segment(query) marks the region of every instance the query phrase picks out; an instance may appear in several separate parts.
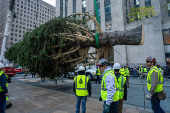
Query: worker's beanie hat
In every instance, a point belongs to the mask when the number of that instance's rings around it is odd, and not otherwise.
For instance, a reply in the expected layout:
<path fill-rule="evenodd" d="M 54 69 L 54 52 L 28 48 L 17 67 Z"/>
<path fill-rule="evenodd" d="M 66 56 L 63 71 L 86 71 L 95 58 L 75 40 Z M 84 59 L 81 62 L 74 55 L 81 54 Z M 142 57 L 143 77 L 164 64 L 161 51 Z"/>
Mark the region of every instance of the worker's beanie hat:
<path fill-rule="evenodd" d="M 3 68 L 4 67 L 3 63 L 0 63 L 0 68 Z"/>

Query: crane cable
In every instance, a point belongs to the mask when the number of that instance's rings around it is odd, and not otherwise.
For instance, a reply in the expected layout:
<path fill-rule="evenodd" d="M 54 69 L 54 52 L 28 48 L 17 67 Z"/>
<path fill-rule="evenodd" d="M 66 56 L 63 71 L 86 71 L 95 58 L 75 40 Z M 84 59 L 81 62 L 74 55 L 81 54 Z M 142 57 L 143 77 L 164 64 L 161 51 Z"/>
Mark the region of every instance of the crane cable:
<path fill-rule="evenodd" d="M 94 0 L 94 4 L 95 10 L 94 10 L 96 15 L 97 21 L 99 24 L 100 26 L 100 21 L 98 12 L 97 3 L 97 2 L 98 1 Z M 99 45 L 98 34 L 99 33 L 95 34 L 96 44 L 98 48 L 101 48 L 100 43 Z M 143 81 L 141 78 L 143 88 L 144 96 L 144 111 L 145 109 L 145 94 Z M 129 63 L 136 67 L 136 66 L 127 60 L 126 58 L 122 57 L 120 53 L 118 53 L 114 48 L 115 53 L 116 52 Z M 140 72 L 135 68 L 137 70 L 138 74 Z"/>
<path fill-rule="evenodd" d="M 118 52 L 114 49 L 113 50 L 118 54 L 129 63 L 134 66 L 137 67 L 135 65 L 130 62 L 125 58 Z M 141 79 L 142 84 L 143 88 L 144 96 L 144 111 L 145 109 L 145 92 L 144 88 L 143 79 Z M 135 68 L 137 70 L 138 74 L 140 72 Z"/>

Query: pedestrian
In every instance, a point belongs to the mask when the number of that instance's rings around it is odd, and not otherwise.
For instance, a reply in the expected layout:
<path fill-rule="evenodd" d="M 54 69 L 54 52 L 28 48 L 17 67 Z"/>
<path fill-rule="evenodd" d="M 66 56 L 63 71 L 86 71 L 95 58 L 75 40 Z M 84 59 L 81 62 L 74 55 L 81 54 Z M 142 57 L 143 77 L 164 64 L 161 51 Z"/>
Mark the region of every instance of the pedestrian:
<path fill-rule="evenodd" d="M 99 71 L 98 65 L 96 71 L 96 76 L 97 78 L 95 83 L 99 82 L 98 84 L 100 84 L 100 69 Z"/>
<path fill-rule="evenodd" d="M 167 65 L 165 76 L 168 78 L 166 79 L 170 79 L 170 62 L 169 65 Z"/>
<path fill-rule="evenodd" d="M 106 59 L 100 59 L 97 65 L 98 67 L 99 65 L 100 72 L 103 74 L 101 88 L 101 94 L 99 98 L 99 100 L 104 100 L 104 104 L 103 106 L 104 108 L 103 113 L 118 113 L 119 97 L 118 83 L 115 75 L 111 67 L 107 65 L 109 64 L 108 63 Z"/>
<path fill-rule="evenodd" d="M 150 56 L 149 57 L 148 56 L 146 60 L 146 64 L 150 69 L 150 70 L 147 75 L 147 84 L 148 89 L 149 93 L 146 95 L 146 99 L 151 101 L 151 106 L 154 113 L 165 113 L 161 107 L 160 106 L 160 100 L 164 100 L 166 97 L 165 93 L 163 89 L 163 77 L 160 72 L 159 69 L 155 66 L 156 62 L 156 59 L 154 57 Z M 141 74 L 145 75 L 147 74 L 142 73 Z"/>
<path fill-rule="evenodd" d="M 127 88 L 129 88 L 129 70 L 127 65 L 125 68 L 124 66 L 125 70 L 124 68 L 125 72 L 124 77 L 126 77 L 127 84 Z"/>
<path fill-rule="evenodd" d="M 130 67 L 129 72 L 130 70 L 130 76 L 133 77 L 134 77 L 134 74 L 133 67 Z"/>
<path fill-rule="evenodd" d="M 121 67 L 119 63 L 115 63 L 113 67 L 114 73 L 116 77 L 118 82 L 119 92 L 119 100 L 118 113 L 122 113 L 123 104 L 123 100 L 125 100 L 126 102 L 127 98 L 127 90 L 126 77 L 123 76 L 125 75 L 120 75 L 122 74 L 118 71 L 122 68 Z"/>
<path fill-rule="evenodd" d="M 36 73 L 34 72 L 32 72 L 32 78 L 35 78 Z"/>
<path fill-rule="evenodd" d="M 134 75 L 134 77 L 137 77 L 137 68 L 135 66 L 133 69 Z"/>
<path fill-rule="evenodd" d="M 7 86 L 7 77 L 3 71 L 3 67 L 5 66 L 1 63 L 0 64 L 0 113 L 5 113 L 6 103 L 6 96 L 9 96 Z"/>
<path fill-rule="evenodd" d="M 73 90 L 74 92 L 76 97 L 77 97 L 76 112 L 76 113 L 80 113 L 80 106 L 82 100 L 82 113 L 86 113 L 86 106 L 87 96 L 89 95 L 90 98 L 91 96 L 91 84 L 88 76 L 85 75 L 85 68 L 82 66 L 81 65 L 78 69 L 78 76 L 75 76 L 74 79 Z"/>

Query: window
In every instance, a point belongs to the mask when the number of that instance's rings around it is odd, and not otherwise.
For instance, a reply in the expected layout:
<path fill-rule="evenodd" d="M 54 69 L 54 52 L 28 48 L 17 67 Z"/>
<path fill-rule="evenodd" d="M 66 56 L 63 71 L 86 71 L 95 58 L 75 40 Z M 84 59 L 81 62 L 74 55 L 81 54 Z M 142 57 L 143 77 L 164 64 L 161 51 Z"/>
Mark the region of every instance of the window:
<path fill-rule="evenodd" d="M 10 42 L 10 45 L 13 45 L 13 42 Z"/>
<path fill-rule="evenodd" d="M 67 17 L 67 11 L 68 7 L 67 9 L 68 4 L 68 0 L 65 0 L 65 17 Z"/>
<path fill-rule="evenodd" d="M 106 31 L 109 30 L 113 29 L 112 28 L 112 24 L 111 19 L 112 21 L 111 14 L 111 7 L 110 0 L 104 0 L 105 12 L 105 21 Z"/>
<path fill-rule="evenodd" d="M 60 0 L 60 17 L 63 17 L 63 0 Z"/>
<path fill-rule="evenodd" d="M 163 34 L 164 42 L 165 45 L 170 45 L 170 29 L 166 30 L 163 30 Z"/>
<path fill-rule="evenodd" d="M 99 25 L 101 20 L 100 15 L 100 0 L 97 0 L 97 5 L 99 18 Z"/>
<path fill-rule="evenodd" d="M 134 0 L 134 4 L 135 8 L 139 8 L 139 0 Z"/>
<path fill-rule="evenodd" d="M 82 13 L 86 13 L 86 0 L 82 0 Z"/>
<path fill-rule="evenodd" d="M 151 6 L 151 0 L 145 0 L 145 6 L 147 7 Z"/>
<path fill-rule="evenodd" d="M 13 38 L 11 36 L 11 41 L 13 41 Z"/>
<path fill-rule="evenodd" d="M 15 38 L 15 41 L 17 41 L 17 38 Z"/>
<path fill-rule="evenodd" d="M 128 3 L 127 2 L 129 1 L 125 0 L 125 4 L 126 16 L 126 21 L 129 22 L 129 17 L 127 16 L 128 14 Z M 130 0 L 129 3 L 129 8 L 131 8 L 130 4 Z"/>
<path fill-rule="evenodd" d="M 168 16 L 170 16 L 170 0 L 167 0 L 168 13 Z"/>
<path fill-rule="evenodd" d="M 73 0 L 73 13 L 76 13 L 76 0 Z M 51 10 L 50 9 L 50 11 L 51 11 Z M 51 16 L 51 13 L 50 14 Z"/>

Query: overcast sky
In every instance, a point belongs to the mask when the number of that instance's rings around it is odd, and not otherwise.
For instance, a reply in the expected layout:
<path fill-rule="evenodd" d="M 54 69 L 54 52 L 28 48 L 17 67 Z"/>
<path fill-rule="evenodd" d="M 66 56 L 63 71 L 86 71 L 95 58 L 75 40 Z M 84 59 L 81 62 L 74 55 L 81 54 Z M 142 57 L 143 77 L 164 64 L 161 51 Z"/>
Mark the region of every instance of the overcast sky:
<path fill-rule="evenodd" d="M 56 6 L 56 0 L 42 0 L 54 6 Z"/>

